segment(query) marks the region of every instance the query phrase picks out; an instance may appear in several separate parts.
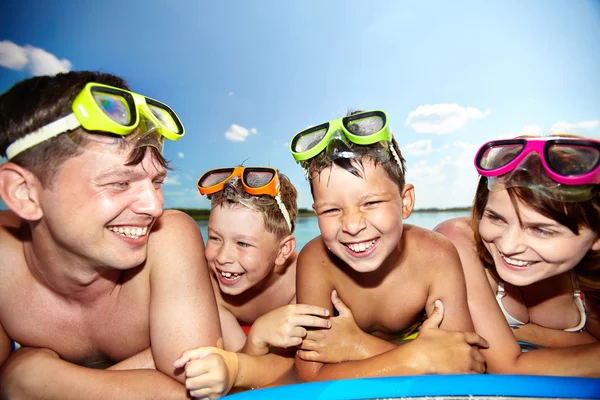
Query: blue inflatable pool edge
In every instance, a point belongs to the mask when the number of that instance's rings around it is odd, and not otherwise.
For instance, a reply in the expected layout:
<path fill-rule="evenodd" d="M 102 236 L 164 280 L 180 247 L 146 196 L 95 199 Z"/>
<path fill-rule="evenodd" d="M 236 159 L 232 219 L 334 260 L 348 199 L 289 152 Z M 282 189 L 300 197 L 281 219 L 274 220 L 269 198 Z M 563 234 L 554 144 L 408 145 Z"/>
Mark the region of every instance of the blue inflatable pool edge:
<path fill-rule="evenodd" d="M 248 391 L 227 396 L 230 400 L 251 400 L 255 399 L 272 400 L 312 399 L 333 400 L 368 399 L 386 398 L 458 396 L 491 398 L 496 397 L 544 398 L 563 399 L 600 399 L 600 379 L 590 378 L 483 374 L 485 375 L 439 375 L 373 378 L 364 378 L 295 384 Z"/>

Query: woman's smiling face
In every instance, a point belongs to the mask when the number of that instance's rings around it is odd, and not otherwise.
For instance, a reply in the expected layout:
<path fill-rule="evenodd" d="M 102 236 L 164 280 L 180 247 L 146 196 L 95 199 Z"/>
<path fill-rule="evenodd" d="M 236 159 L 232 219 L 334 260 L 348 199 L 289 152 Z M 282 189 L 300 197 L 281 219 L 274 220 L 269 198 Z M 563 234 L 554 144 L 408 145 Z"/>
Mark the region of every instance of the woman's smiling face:
<path fill-rule="evenodd" d="M 568 271 L 574 268 L 591 248 L 600 247 L 600 241 L 597 234 L 587 227 L 581 227 L 577 235 L 563 225 L 535 211 L 519 201 L 518 206 L 521 222 L 506 190 L 491 191 L 479 225 L 479 233 L 484 244 L 492 256 L 499 276 L 505 281 L 516 286 L 525 286 Z"/>

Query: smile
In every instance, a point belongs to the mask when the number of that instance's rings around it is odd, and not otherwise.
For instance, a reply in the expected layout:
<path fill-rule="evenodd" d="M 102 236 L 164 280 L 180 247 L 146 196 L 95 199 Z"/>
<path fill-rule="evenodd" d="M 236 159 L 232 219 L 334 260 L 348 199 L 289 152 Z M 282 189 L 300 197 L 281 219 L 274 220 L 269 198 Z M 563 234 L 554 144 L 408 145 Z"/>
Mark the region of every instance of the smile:
<path fill-rule="evenodd" d="M 362 253 L 367 251 L 373 247 L 377 241 L 377 239 L 372 239 L 372 240 L 364 242 L 356 243 L 347 243 L 346 246 L 351 250 L 356 253 Z"/>
<path fill-rule="evenodd" d="M 217 269 L 218 277 L 219 277 L 221 282 L 225 284 L 230 285 L 237 283 L 245 273 L 235 273 L 227 271 L 224 271 Z"/>
<path fill-rule="evenodd" d="M 147 232 L 148 227 L 137 227 L 109 226 L 107 229 L 122 236 L 127 237 L 134 238 L 138 238 L 145 235 Z"/>
<path fill-rule="evenodd" d="M 534 261 L 525 261 L 513 259 L 505 256 L 506 255 L 501 255 L 502 259 L 508 264 L 512 266 L 519 267 L 527 267 L 535 263 Z"/>

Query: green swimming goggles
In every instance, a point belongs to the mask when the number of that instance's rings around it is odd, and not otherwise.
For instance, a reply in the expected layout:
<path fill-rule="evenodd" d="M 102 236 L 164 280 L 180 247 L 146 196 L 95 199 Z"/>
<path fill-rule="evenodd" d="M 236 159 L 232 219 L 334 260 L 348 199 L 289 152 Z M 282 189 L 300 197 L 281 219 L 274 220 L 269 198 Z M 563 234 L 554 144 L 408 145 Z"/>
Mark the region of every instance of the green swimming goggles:
<path fill-rule="evenodd" d="M 329 150 L 328 145 L 335 139 L 347 140 L 357 145 L 371 145 L 380 142 L 388 143 L 390 151 L 398 164 L 402 168 L 400 160 L 391 142 L 393 137 L 386 112 L 379 110 L 358 113 L 337 119 L 303 130 L 294 136 L 290 144 L 290 150 L 295 160 L 299 162 L 313 158 L 325 150 Z M 350 151 L 334 148 L 335 155 L 329 158 L 353 158 L 354 154 Z"/>
<path fill-rule="evenodd" d="M 81 126 L 88 131 L 96 131 L 124 136 L 133 133 L 138 127 L 143 116 L 146 124 L 150 122 L 152 132 L 156 131 L 161 137 L 175 141 L 184 136 L 185 132 L 181 121 L 172 109 L 164 103 L 139 94 L 111 86 L 90 82 L 85 86 L 72 103 L 72 113 L 28 134 L 14 142 L 7 148 L 6 153 L 8 161 L 22 152 L 58 135 L 75 129 Z M 153 145 L 150 141 L 142 145 Z"/>

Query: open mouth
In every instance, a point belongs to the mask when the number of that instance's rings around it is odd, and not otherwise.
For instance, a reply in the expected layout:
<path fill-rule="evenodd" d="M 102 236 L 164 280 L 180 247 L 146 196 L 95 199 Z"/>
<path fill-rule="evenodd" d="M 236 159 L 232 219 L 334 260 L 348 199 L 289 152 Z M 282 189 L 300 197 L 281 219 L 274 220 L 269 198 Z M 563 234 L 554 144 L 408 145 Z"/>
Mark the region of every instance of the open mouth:
<path fill-rule="evenodd" d="M 500 254 L 504 262 L 509 268 L 516 269 L 525 269 L 538 262 L 536 261 L 527 261 L 510 258 L 502 254 Z"/>
<path fill-rule="evenodd" d="M 227 271 L 223 271 L 219 269 L 217 269 L 217 275 L 220 281 L 221 282 L 227 285 L 232 285 L 238 282 L 245 273 L 236 273 Z"/>
<path fill-rule="evenodd" d="M 130 238 L 139 238 L 146 235 L 148 228 L 147 226 L 143 227 L 129 226 L 108 226 L 107 229 L 119 235 Z"/>
<path fill-rule="evenodd" d="M 376 239 L 372 239 L 367 241 L 348 243 L 344 244 L 351 254 L 358 257 L 363 256 L 369 255 L 375 248 L 379 240 L 377 237 Z"/>

